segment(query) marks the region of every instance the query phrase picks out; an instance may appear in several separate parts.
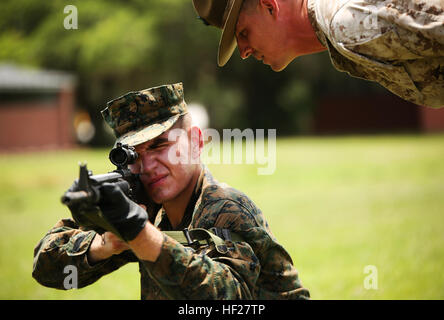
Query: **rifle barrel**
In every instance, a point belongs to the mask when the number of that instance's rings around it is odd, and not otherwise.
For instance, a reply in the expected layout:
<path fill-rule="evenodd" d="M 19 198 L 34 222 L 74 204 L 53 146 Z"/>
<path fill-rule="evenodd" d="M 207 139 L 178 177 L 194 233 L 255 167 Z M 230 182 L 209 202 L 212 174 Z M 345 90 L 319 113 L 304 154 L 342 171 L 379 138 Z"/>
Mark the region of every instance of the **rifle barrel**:
<path fill-rule="evenodd" d="M 68 191 L 62 196 L 61 201 L 64 204 L 68 206 L 82 203 L 83 202 L 88 202 L 93 199 L 93 195 L 84 191 L 78 191 L 72 192 Z"/>

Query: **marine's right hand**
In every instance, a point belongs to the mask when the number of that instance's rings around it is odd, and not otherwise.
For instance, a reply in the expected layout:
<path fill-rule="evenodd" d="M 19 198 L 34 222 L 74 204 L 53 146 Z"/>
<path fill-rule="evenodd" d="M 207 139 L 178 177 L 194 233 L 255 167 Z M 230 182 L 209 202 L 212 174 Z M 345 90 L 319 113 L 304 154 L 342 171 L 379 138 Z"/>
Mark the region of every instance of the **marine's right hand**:
<path fill-rule="evenodd" d="M 101 235 L 97 233 L 88 251 L 88 255 L 87 256 L 89 264 L 92 265 L 97 263 L 114 255 L 119 254 L 126 250 L 130 249 L 127 243 L 118 238 L 117 236 L 110 232 L 106 232 Z"/>

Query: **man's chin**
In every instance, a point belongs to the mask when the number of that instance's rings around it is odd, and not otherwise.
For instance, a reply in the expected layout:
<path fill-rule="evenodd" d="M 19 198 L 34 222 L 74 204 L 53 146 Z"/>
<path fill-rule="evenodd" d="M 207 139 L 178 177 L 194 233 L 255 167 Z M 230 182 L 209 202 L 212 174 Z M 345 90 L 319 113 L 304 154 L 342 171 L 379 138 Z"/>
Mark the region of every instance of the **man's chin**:
<path fill-rule="evenodd" d="M 270 68 L 275 72 L 279 72 L 285 69 L 288 65 L 289 64 L 281 65 L 276 65 L 270 64 Z"/>
<path fill-rule="evenodd" d="M 162 205 L 167 202 L 169 202 L 175 199 L 178 195 L 170 190 L 160 189 L 152 190 L 148 194 L 151 200 L 157 204 L 161 204 Z"/>
<path fill-rule="evenodd" d="M 162 191 L 160 188 L 150 188 L 145 187 L 146 192 L 151 201 L 152 201 L 157 204 L 162 204 L 165 200 L 166 196 Z"/>
<path fill-rule="evenodd" d="M 168 197 L 166 197 L 162 195 L 156 194 L 152 194 L 151 196 L 150 194 L 150 199 L 157 204 L 161 205 L 162 204 L 165 202 L 167 202 L 169 200 Z"/>

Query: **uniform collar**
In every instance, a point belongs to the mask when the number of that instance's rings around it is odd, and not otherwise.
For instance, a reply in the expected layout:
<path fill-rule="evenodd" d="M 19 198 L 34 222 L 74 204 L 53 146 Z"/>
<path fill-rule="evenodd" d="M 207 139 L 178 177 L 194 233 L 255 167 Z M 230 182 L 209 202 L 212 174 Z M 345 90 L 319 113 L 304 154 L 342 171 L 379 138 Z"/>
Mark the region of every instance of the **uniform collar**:
<path fill-rule="evenodd" d="M 316 0 L 308 0 L 307 5 L 308 13 L 308 17 L 313 28 L 319 41 L 324 47 L 328 48 L 327 46 L 327 42 L 325 36 L 325 35 L 322 31 L 317 22 L 315 6 L 316 2 Z"/>

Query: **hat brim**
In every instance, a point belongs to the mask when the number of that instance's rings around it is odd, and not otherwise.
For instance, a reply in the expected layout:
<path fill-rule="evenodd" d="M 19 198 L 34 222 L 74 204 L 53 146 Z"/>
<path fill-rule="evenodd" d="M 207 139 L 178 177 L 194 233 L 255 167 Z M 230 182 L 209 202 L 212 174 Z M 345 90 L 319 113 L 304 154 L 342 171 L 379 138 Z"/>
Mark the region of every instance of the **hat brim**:
<path fill-rule="evenodd" d="M 244 0 L 235 0 L 233 3 L 228 15 L 225 25 L 222 31 L 222 34 L 220 40 L 218 52 L 218 66 L 221 67 L 225 65 L 228 61 L 232 55 L 235 49 L 237 44 L 235 35 L 235 31 L 238 18 Z"/>
<path fill-rule="evenodd" d="M 141 129 L 128 132 L 122 136 L 116 139 L 115 146 L 118 143 L 126 144 L 130 146 L 135 146 L 143 143 L 153 139 L 157 137 L 163 133 L 171 128 L 183 113 L 175 115 L 160 123 L 156 123 L 147 127 Z"/>

